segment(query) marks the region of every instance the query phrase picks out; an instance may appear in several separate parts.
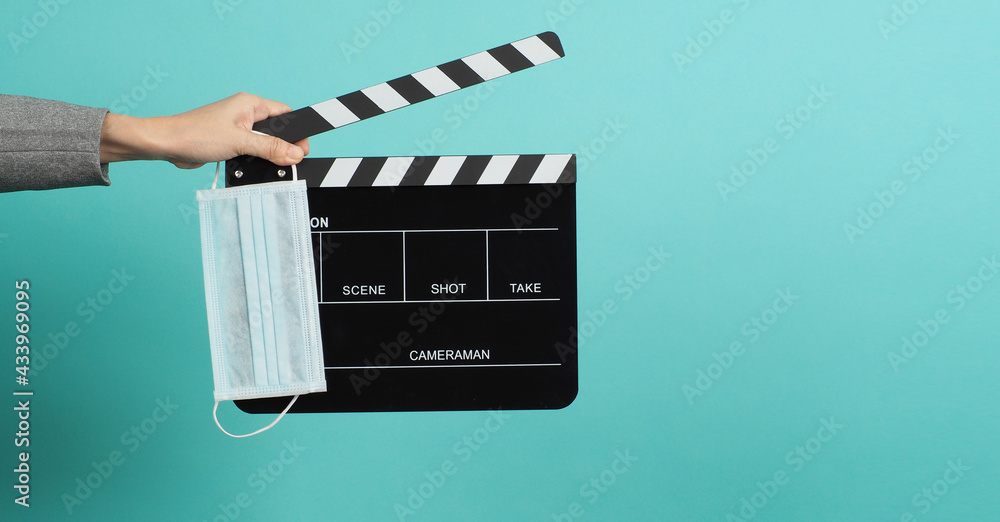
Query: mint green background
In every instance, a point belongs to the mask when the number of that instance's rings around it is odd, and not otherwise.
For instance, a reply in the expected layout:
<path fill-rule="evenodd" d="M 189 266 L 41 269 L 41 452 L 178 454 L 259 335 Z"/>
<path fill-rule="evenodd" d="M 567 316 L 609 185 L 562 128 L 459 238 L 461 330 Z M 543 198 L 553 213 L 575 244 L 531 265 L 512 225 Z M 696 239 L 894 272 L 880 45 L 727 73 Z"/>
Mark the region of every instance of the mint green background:
<path fill-rule="evenodd" d="M 244 90 L 300 107 L 554 27 L 566 47 L 566 59 L 499 80 L 496 92 L 454 131 L 444 117 L 466 94 L 451 95 L 313 139 L 314 156 L 407 155 L 437 127 L 449 136 L 435 154 L 578 152 L 603 134 L 608 117 L 628 126 L 578 177 L 580 320 L 612 299 L 616 309 L 586 341 L 580 353 L 580 396 L 560 411 L 517 411 L 466 461 L 453 448 L 485 425 L 487 412 L 295 415 L 254 439 L 232 440 L 211 422 L 212 387 L 194 190 L 211 184 L 212 168 L 182 172 L 165 163 L 114 164 L 111 186 L 0 195 L 1 391 L 13 391 L 13 281 L 30 279 L 34 348 L 73 320 L 83 330 L 32 381 L 32 508 L 13 506 L 13 472 L 0 475 L 0 520 L 212 520 L 241 493 L 249 494 L 239 520 L 398 520 L 394 509 L 448 460 L 458 469 L 408 520 L 553 520 L 579 502 L 586 520 L 725 520 L 779 470 L 790 477 L 753 520 L 899 520 L 907 511 L 920 520 L 997 520 L 999 510 L 997 345 L 1000 281 L 989 281 L 961 311 L 946 299 L 998 251 L 998 14 L 995 2 L 929 1 L 886 39 L 877 25 L 892 16 L 893 0 L 821 2 L 584 2 L 579 5 L 556 2 L 402 2 L 403 10 L 349 63 L 341 50 L 387 1 L 271 3 L 248 0 L 219 16 L 211 0 L 170 2 L 70 2 L 15 53 L 7 41 L 41 7 L 34 1 L 5 1 L 0 18 L 0 91 L 105 107 L 140 84 L 149 66 L 169 74 L 131 113 L 142 117 L 180 112 Z M 69 517 L 60 499 L 114 450 L 125 451 L 125 462 Z M 743 187 L 723 202 L 715 185 L 769 137 L 781 146 Z M 911 361 L 894 371 L 886 356 L 941 308 L 951 319 Z M 843 229 L 898 178 L 907 188 L 865 234 L 850 242 Z M 961 137 L 918 181 L 910 182 L 902 167 L 950 126 Z M 683 391 L 735 340 L 746 350 L 703 395 L 689 403 Z M 105 288 L 113 270 L 123 268 L 136 279 L 88 324 L 76 313 L 79 305 Z M 673 58 L 726 7 L 736 20 L 682 71 Z M 741 330 L 786 288 L 801 298 L 755 343 Z M 814 85 L 834 95 L 787 141 L 774 124 L 807 100 Z M 165 397 L 180 408 L 131 454 L 120 435 L 147 418 Z M 845 426 L 797 473 L 785 455 L 805 443 L 830 416 Z M 972 468 L 926 513 L 912 499 L 942 477 L 952 458 Z M 278 458 L 286 440 L 307 448 L 260 493 L 248 484 L 249 476 Z M 674 257 L 626 300 L 620 284 L 646 261 L 650 247 L 661 247 Z M 638 460 L 593 502 L 580 489 L 627 450 Z M 15 465 L 13 400 L 6 400 L 0 418 L 2 467 Z M 235 431 L 250 430 L 270 420 L 223 404 L 220 419 Z"/>

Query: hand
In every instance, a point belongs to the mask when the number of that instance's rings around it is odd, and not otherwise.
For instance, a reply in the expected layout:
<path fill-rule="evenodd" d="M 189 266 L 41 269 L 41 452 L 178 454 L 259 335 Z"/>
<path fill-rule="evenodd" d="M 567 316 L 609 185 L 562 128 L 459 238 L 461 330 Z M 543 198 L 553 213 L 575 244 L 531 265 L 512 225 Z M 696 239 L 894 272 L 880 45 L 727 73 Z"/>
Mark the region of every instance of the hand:
<path fill-rule="evenodd" d="M 256 134 L 251 131 L 254 122 L 292 111 L 286 104 L 245 93 L 240 93 L 214 103 L 173 116 L 146 118 L 139 118 L 115 114 L 107 114 L 101 132 L 100 162 L 105 163 L 130 160 L 166 160 L 183 169 L 197 168 L 209 162 L 224 161 L 240 155 L 250 155 L 266 159 L 278 165 L 288 166 L 300 162 L 309 150 L 308 139 L 292 144 L 275 137 Z"/>

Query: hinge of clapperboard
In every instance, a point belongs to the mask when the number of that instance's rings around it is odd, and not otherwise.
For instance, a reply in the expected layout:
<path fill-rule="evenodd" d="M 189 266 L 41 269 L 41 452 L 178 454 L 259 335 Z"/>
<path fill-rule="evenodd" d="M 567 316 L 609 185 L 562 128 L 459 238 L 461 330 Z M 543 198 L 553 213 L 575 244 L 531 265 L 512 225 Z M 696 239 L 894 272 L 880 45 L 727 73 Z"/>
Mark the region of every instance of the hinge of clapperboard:
<path fill-rule="evenodd" d="M 385 82 L 279 116 L 263 120 L 254 125 L 254 130 L 293 142 L 353 123 L 564 57 L 564 52 L 558 37 L 552 31 L 540 34 Z M 525 183 L 575 183 L 576 171 L 575 156 L 571 154 L 534 154 L 526 155 L 333 158 L 306 158 L 297 165 L 297 175 L 311 187 L 330 187 L 458 185 L 479 185 Z M 288 167 L 280 167 L 259 158 L 241 156 L 225 162 L 226 186 L 233 186 L 291 179 Z"/>

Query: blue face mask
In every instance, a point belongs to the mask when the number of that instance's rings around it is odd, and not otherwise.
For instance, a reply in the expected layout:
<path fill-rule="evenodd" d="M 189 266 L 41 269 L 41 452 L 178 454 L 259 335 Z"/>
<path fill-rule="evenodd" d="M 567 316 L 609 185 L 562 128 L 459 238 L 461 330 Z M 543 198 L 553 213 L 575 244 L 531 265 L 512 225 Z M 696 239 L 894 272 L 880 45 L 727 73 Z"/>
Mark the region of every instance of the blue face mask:
<path fill-rule="evenodd" d="M 207 310 L 215 391 L 214 421 L 225 434 L 235 437 L 251 436 L 270 428 L 279 421 L 301 394 L 326 391 L 326 385 L 318 313 L 318 302 L 310 236 L 306 181 L 297 179 L 297 171 L 292 167 L 294 180 L 218 189 L 218 165 L 212 190 L 198 191 Z M 247 435 L 232 435 L 219 425 L 217 411 L 219 401 L 251 399 L 277 396 L 294 396 L 279 417 L 267 427 Z"/>

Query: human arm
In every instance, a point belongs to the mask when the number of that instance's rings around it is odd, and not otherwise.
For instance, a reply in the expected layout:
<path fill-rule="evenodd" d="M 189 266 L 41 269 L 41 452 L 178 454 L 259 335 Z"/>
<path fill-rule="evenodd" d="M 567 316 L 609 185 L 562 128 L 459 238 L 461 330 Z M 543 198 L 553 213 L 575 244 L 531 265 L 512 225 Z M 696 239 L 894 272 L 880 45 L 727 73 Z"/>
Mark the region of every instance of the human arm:
<path fill-rule="evenodd" d="M 257 134 L 250 131 L 255 122 L 291 111 L 287 105 L 246 93 L 240 93 L 211 104 L 173 116 L 140 118 L 108 113 L 101 130 L 100 162 L 104 163 L 133 160 L 166 160 L 181 168 L 196 168 L 210 162 L 227 160 L 239 155 L 250 155 L 260 157 L 279 165 L 297 164 L 308 152 L 308 140 L 292 144 L 275 137 Z"/>
<path fill-rule="evenodd" d="M 290 111 L 286 105 L 245 93 L 240 93 L 214 103 L 183 113 L 171 116 L 143 118 L 108 113 L 107 109 L 79 106 L 57 101 L 20 96 L 0 95 L 0 191 L 41 190 L 92 185 L 110 185 L 107 166 L 111 162 L 133 160 L 166 160 L 181 168 L 196 168 L 208 162 L 221 161 L 243 154 L 261 157 L 280 165 L 297 164 L 308 151 L 307 139 L 293 145 L 273 137 L 256 134 L 251 131 L 254 122 Z"/>

